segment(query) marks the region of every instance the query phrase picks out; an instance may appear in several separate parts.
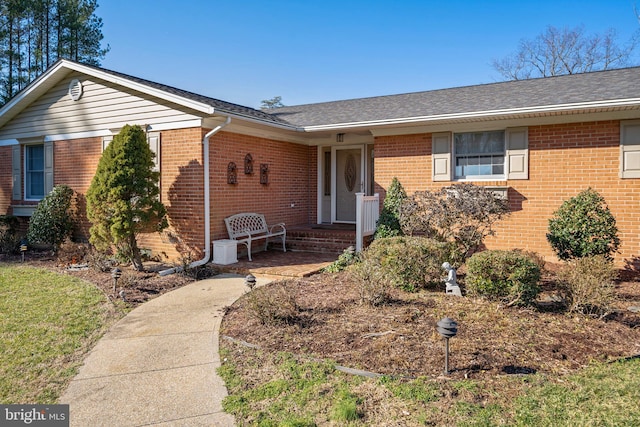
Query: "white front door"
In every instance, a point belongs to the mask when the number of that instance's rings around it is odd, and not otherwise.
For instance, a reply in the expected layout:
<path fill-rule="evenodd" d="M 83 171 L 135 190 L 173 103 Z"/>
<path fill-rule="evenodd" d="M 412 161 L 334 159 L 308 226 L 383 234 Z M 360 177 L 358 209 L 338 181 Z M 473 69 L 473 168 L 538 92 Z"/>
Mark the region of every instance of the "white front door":
<path fill-rule="evenodd" d="M 332 198 L 331 202 L 332 208 L 332 222 L 355 223 L 356 209 L 356 193 L 364 191 L 365 186 L 364 177 L 365 177 L 364 146 L 332 147 Z"/>

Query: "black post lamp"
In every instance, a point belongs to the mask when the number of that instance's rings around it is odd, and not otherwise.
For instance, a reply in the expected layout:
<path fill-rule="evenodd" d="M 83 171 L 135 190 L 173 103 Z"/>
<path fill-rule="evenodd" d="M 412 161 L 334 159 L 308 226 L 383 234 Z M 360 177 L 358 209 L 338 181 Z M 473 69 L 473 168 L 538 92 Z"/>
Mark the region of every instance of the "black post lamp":
<path fill-rule="evenodd" d="M 112 277 L 114 282 L 113 285 L 113 290 L 114 296 L 116 293 L 117 283 L 122 274 L 122 272 L 119 268 L 115 267 L 117 268 L 112 269 L 111 274 Z"/>
<path fill-rule="evenodd" d="M 446 317 L 437 322 L 437 332 L 445 338 L 445 363 L 444 374 L 447 375 L 449 374 L 448 364 L 449 366 L 449 338 L 456 336 L 457 332 L 457 323 L 452 319 Z"/>

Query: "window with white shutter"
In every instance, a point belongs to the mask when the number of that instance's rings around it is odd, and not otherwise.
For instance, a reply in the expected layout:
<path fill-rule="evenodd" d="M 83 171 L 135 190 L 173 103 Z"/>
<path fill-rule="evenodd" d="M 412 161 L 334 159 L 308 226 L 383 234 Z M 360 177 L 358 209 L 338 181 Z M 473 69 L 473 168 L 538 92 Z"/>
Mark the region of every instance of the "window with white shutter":
<path fill-rule="evenodd" d="M 436 133 L 432 135 L 432 177 L 433 181 L 451 181 L 451 133 Z"/>
<path fill-rule="evenodd" d="M 640 120 L 633 120 L 631 121 L 625 121 L 621 122 L 620 142 L 620 177 L 624 179 L 629 178 L 640 178 Z"/>

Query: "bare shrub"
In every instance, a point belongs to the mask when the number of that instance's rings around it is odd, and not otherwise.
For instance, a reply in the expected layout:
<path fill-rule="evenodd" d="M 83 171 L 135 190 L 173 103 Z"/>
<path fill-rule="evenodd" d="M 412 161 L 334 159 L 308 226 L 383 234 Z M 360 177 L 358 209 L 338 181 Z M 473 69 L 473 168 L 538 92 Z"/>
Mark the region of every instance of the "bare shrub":
<path fill-rule="evenodd" d="M 381 264 L 380 259 L 370 255 L 364 255 L 359 263 L 355 264 L 350 268 L 349 273 L 353 279 L 358 285 L 360 301 L 371 306 L 379 306 L 384 304 L 390 300 L 390 290 L 393 284 L 390 278 L 385 272 Z"/>
<path fill-rule="evenodd" d="M 96 271 L 103 272 L 108 272 L 112 270 L 118 263 L 110 253 L 106 251 L 100 251 L 92 247 L 88 254 L 86 256 L 86 260 L 90 268 Z"/>
<path fill-rule="evenodd" d="M 484 187 L 468 183 L 464 183 L 442 188 L 436 191 L 425 191 L 417 192 L 410 198 L 404 202 L 400 210 L 400 221 L 403 232 L 407 235 L 424 235 L 440 241 L 455 243 L 457 260 L 449 260 L 453 264 L 460 264 L 480 247 L 485 237 L 496 234 L 491 226 L 509 213 L 508 202 Z"/>
<path fill-rule="evenodd" d="M 258 319 L 261 323 L 266 325 L 293 324 L 297 322 L 300 312 L 300 308 L 298 304 L 296 295 L 297 291 L 296 282 L 289 280 L 284 280 L 262 287 L 258 287 L 249 292 L 246 297 L 247 307 L 251 315 Z"/>
<path fill-rule="evenodd" d="M 17 217 L 8 215 L 0 215 L 0 253 L 10 253 L 15 251 L 20 240 L 18 236 L 18 230 L 19 222 Z"/>
<path fill-rule="evenodd" d="M 558 273 L 559 286 L 569 312 L 580 313 L 596 317 L 603 317 L 611 313 L 614 298 L 616 271 L 611 260 L 607 259 L 607 255 L 597 255 L 574 259 L 563 266 Z"/>
<path fill-rule="evenodd" d="M 58 262 L 65 265 L 72 264 L 78 264 L 86 262 L 87 257 L 91 250 L 90 246 L 85 243 L 80 243 L 72 242 L 69 238 L 60 245 L 56 254 Z"/>

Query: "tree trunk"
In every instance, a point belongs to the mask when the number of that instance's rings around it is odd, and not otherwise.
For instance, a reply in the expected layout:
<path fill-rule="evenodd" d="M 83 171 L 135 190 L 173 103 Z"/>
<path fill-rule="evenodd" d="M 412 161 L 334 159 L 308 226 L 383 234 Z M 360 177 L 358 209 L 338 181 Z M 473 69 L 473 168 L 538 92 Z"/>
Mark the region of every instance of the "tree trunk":
<path fill-rule="evenodd" d="M 144 268 L 141 257 L 141 252 L 137 245 L 137 243 L 135 234 L 132 234 L 129 239 L 129 248 L 131 257 L 131 261 L 133 266 L 136 271 L 144 271 Z"/>

